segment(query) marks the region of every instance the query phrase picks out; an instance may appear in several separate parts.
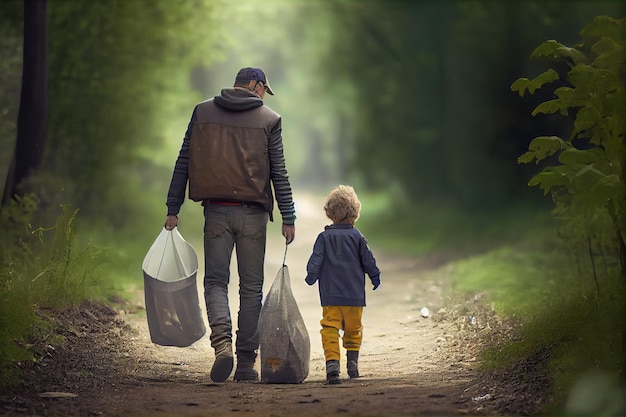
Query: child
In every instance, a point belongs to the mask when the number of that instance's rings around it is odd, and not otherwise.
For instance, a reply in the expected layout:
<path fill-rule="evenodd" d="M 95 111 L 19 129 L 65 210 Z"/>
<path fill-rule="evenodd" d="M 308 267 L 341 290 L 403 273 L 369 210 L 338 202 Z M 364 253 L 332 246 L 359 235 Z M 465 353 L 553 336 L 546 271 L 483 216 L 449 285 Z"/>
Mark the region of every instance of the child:
<path fill-rule="evenodd" d="M 314 245 L 313 252 L 307 264 L 306 284 L 312 285 L 319 280 L 319 292 L 323 312 L 321 333 L 326 363 L 327 384 L 339 384 L 340 355 L 339 342 L 339 330 L 343 330 L 343 345 L 347 352 L 347 370 L 350 378 L 359 378 L 358 358 L 362 337 L 362 314 L 365 303 L 365 272 L 369 275 L 374 291 L 380 284 L 380 272 L 364 237 L 354 225 L 359 216 L 361 204 L 352 186 L 339 185 L 328 195 L 324 207 L 327 217 L 334 223 L 319 234 Z"/>

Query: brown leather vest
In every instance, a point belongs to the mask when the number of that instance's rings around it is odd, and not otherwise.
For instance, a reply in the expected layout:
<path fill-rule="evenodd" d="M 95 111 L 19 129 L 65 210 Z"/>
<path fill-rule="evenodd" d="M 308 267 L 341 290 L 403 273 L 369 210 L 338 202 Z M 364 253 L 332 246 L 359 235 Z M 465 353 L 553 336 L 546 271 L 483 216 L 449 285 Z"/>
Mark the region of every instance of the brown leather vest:
<path fill-rule="evenodd" d="M 279 115 L 267 107 L 263 106 L 240 112 L 228 111 L 215 104 L 213 99 L 199 104 L 196 108 L 196 117 L 192 129 L 189 154 L 189 197 L 195 201 L 213 199 L 260 203 L 269 211 L 271 207 L 270 176 L 270 164 L 268 152 L 268 140 L 271 127 L 279 119 Z"/>

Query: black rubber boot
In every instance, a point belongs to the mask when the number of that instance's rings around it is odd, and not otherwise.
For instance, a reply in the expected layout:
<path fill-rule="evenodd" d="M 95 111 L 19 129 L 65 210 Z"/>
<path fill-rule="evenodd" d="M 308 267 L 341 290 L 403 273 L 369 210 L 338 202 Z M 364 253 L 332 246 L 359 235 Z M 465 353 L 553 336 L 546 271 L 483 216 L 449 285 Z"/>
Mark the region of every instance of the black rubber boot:
<path fill-rule="evenodd" d="M 360 377 L 358 369 L 358 361 L 359 351 L 347 350 L 347 371 L 350 378 L 358 378 Z"/>
<path fill-rule="evenodd" d="M 338 360 L 331 360 L 326 362 L 326 370 L 327 384 L 340 384 L 341 382 L 339 375 L 340 365 Z"/>

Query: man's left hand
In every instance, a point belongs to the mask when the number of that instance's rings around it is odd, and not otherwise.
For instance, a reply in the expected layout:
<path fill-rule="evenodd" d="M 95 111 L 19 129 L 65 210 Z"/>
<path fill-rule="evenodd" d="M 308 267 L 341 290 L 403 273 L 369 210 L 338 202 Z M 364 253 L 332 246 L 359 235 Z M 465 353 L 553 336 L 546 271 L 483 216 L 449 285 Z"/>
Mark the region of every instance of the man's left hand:
<path fill-rule="evenodd" d="M 282 234 L 285 238 L 286 240 L 286 244 L 288 245 L 294 240 L 295 236 L 295 225 L 291 224 L 292 225 L 283 224 L 282 229 Z"/>

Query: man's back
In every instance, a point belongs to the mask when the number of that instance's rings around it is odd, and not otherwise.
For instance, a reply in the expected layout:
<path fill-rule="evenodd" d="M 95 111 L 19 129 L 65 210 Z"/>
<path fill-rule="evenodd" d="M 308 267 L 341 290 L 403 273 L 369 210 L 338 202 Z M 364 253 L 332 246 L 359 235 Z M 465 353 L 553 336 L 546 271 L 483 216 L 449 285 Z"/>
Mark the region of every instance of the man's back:
<path fill-rule="evenodd" d="M 261 204 L 267 211 L 271 211 L 270 174 L 270 162 L 268 153 L 269 139 L 273 130 L 280 129 L 280 116 L 247 90 L 239 89 L 225 89 L 220 96 L 199 104 L 195 110 L 189 151 L 190 157 L 189 173 L 190 185 L 190 198 L 197 201 L 211 199 L 246 201 Z"/>

